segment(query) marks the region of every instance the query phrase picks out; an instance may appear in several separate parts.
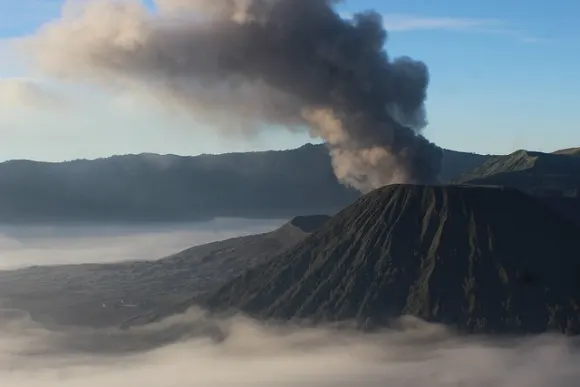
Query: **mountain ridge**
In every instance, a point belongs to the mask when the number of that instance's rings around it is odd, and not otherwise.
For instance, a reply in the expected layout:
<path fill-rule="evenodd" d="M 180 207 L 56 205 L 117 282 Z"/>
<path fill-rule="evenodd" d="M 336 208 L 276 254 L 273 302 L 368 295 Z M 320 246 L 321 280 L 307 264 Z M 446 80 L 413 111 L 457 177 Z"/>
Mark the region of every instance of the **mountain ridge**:
<path fill-rule="evenodd" d="M 558 151 L 554 153 L 533 152 L 524 150 L 520 150 L 508 155 L 492 157 L 476 168 L 459 176 L 453 182 L 486 185 L 502 185 L 520 189 L 531 194 L 542 196 L 559 196 L 576 197 L 580 196 L 580 158 L 565 152 Z"/>
<path fill-rule="evenodd" d="M 0 222 L 78 221 L 184 221 L 209 219 L 217 217 L 288 218 L 298 214 L 314 215 L 320 213 L 334 213 L 358 198 L 361 193 L 343 185 L 336 179 L 328 151 L 324 145 L 308 144 L 294 150 L 191 156 L 162 156 L 150 154 L 118 156 L 93 160 L 80 160 L 62 163 L 50 163 L 27 161 L 13 161 L 0 163 Z M 450 151 L 445 151 L 442 178 L 447 179 L 484 161 L 486 156 Z"/>

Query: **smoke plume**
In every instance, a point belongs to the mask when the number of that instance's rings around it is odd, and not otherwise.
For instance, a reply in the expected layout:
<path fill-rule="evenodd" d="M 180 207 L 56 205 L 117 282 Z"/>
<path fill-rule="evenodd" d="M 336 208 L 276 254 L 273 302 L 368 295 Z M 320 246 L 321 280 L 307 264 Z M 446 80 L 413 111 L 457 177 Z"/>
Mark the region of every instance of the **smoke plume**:
<path fill-rule="evenodd" d="M 307 126 L 312 136 L 324 139 L 330 150 L 336 174 L 341 181 L 364 192 L 389 183 L 427 183 L 436 181 L 443 152 L 420 134 L 426 123 L 424 104 L 429 77 L 426 65 L 406 57 L 391 60 L 384 49 L 387 35 L 380 14 L 370 11 L 356 14 L 350 19 L 343 19 L 335 9 L 336 0 L 157 0 L 157 10 L 151 11 L 139 1 L 96 0 L 88 2 L 70 3 L 65 8 L 61 19 L 45 26 L 25 43 L 43 71 L 61 77 L 94 81 L 110 87 L 128 87 L 152 95 L 167 107 L 184 109 L 196 119 L 205 121 L 220 129 L 249 131 L 276 128 L 296 130 Z"/>

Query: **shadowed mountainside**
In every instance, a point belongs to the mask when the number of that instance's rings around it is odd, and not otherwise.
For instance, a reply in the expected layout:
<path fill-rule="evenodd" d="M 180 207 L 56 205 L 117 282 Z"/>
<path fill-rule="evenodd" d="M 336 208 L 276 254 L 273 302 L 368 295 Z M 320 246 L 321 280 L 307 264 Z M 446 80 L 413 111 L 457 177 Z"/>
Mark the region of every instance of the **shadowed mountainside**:
<path fill-rule="evenodd" d="M 580 227 L 580 197 L 552 197 L 548 196 L 546 197 L 539 197 L 539 199 L 562 216 L 563 217 L 573 221 Z"/>
<path fill-rule="evenodd" d="M 202 300 L 202 304 L 214 311 L 238 309 L 261 318 L 331 320 L 355 319 L 366 325 L 381 324 L 393 317 L 409 314 L 431 321 L 444 323 L 469 332 L 542 332 L 550 329 L 570 333 L 577 332 L 580 315 L 580 230 L 574 223 L 559 216 L 539 200 L 513 189 L 466 186 L 425 186 L 397 185 L 383 188 L 366 195 L 331 219 L 324 227 L 274 259 L 241 275 Z"/>
<path fill-rule="evenodd" d="M 289 218 L 298 214 L 335 213 L 358 198 L 359 193 L 340 184 L 334 175 L 328 150 L 322 145 L 309 144 L 294 150 L 226 154 L 189 157 L 149 154 L 119 156 L 94 160 L 81 160 L 59 163 L 48 163 L 28 161 L 11 161 L 0 164 L 0 221 L 8 222 L 43 221 L 73 221 L 78 220 L 111 221 L 197 220 L 216 217 Z M 487 156 L 445 150 L 441 178 L 445 181 L 484 162 Z"/>
<path fill-rule="evenodd" d="M 3 306 L 29 312 L 33 318 L 46 324 L 94 326 L 116 326 L 133 317 L 165 310 L 167 306 L 183 302 L 192 296 L 216 287 L 246 270 L 264 262 L 302 240 L 311 232 L 321 227 L 330 217 L 322 215 L 297 217 L 275 231 L 263 234 L 235 238 L 194 247 L 160 260 L 103 264 L 66 265 L 45 267 L 40 266 L 11 271 L 0 271 L 0 301 Z"/>

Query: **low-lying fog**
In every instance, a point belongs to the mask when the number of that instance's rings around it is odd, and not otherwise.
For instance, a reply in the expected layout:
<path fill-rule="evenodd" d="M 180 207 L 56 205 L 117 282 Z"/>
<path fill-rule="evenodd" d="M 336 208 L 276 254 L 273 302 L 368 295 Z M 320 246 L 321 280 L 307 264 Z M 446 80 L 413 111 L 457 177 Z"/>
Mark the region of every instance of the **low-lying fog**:
<path fill-rule="evenodd" d="M 286 220 L 272 219 L 235 219 L 223 218 L 206 222 L 186 223 L 109 224 L 103 223 L 36 225 L 0 225 L 0 269 L 12 269 L 35 265 L 45 265 L 91 263 L 107 263 L 131 260 L 147 260 L 160 258 L 193 246 L 233 237 L 270 231 L 282 225 Z"/>
<path fill-rule="evenodd" d="M 126 331 L 105 330 L 50 332 L 21 317 L 5 315 L 0 331 L 0 379 L 3 387 L 215 387 L 233 386 L 258 387 L 329 387 L 333 386 L 356 387 L 418 387 L 422 386 L 505 387 L 576 387 L 580 378 L 580 357 L 572 342 L 560 337 L 547 336 L 524 339 L 504 339 L 500 342 L 482 338 L 460 338 L 437 326 L 408 321 L 399 330 L 364 336 L 355 332 L 285 327 L 268 327 L 241 317 L 219 321 L 206 319 L 198 310 L 157 324 Z M 200 330 L 203 325 L 226 334 L 224 341 L 214 341 L 209 336 L 183 337 L 172 344 L 135 352 L 127 351 L 138 343 L 173 334 L 184 327 Z"/>

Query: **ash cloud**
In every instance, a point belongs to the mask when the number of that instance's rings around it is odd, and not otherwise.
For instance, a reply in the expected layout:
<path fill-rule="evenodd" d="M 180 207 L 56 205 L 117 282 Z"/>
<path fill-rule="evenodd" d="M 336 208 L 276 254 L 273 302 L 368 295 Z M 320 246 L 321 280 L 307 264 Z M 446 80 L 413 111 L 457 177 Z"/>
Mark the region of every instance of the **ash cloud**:
<path fill-rule="evenodd" d="M 392 60 L 384 50 L 387 35 L 380 15 L 372 11 L 357 14 L 346 20 L 334 10 L 335 0 L 157 0 L 157 11 L 150 11 L 139 1 L 94 0 L 66 5 L 61 19 L 47 25 L 25 42 L 25 47 L 45 73 L 69 79 L 93 81 L 112 88 L 129 88 L 154 97 L 168 108 L 184 110 L 198 120 L 203 120 L 224 131 L 237 130 L 248 133 L 275 128 L 298 130 L 306 126 L 313 137 L 322 138 L 330 148 L 337 177 L 343 182 L 365 192 L 385 184 L 408 182 L 436 182 L 443 152 L 420 134 L 426 123 L 424 104 L 429 77 L 426 65 L 406 57 Z"/>
<path fill-rule="evenodd" d="M 68 387 L 122 387 L 179 387 L 183 386 L 214 387 L 236 386 L 255 387 L 321 387 L 340 386 L 381 387 L 385 386 L 444 387 L 456 386 L 475 387 L 491 386 L 504 387 L 576 387 L 580 371 L 577 366 L 580 359 L 575 343 L 560 337 L 545 336 L 522 339 L 506 339 L 467 338 L 454 335 L 442 327 L 408 319 L 402 321 L 400 329 L 365 335 L 347 329 L 337 330 L 331 327 L 309 328 L 286 325 L 266 325 L 242 316 L 219 319 L 209 317 L 200 311 L 193 310 L 185 314 L 151 325 L 124 330 L 93 330 L 73 329 L 49 331 L 17 314 L 4 311 L 0 316 L 0 376 L 4 387 Z"/>

